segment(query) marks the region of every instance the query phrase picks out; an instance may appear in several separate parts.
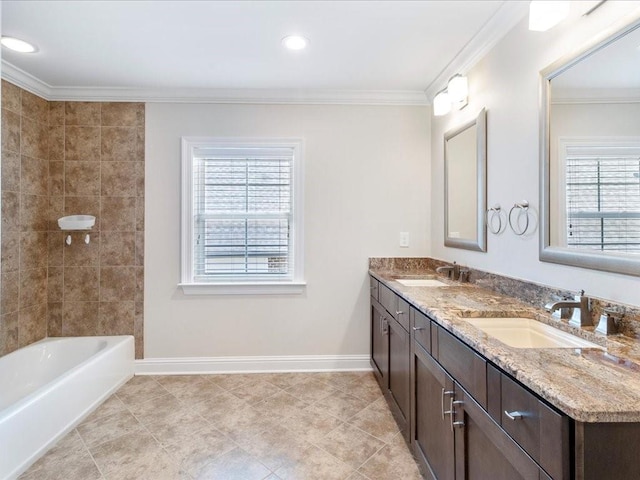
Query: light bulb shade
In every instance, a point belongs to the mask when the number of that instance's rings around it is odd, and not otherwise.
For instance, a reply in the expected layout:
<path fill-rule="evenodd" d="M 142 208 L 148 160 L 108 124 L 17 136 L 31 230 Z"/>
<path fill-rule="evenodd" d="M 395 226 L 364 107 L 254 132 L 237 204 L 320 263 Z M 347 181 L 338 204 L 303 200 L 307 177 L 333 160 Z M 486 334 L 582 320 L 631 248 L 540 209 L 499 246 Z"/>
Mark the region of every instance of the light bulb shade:
<path fill-rule="evenodd" d="M 305 37 L 298 35 L 291 35 L 283 38 L 282 43 L 287 49 L 294 50 L 301 50 L 307 47 L 309 40 Z"/>
<path fill-rule="evenodd" d="M 551 28 L 568 16 L 570 9 L 570 1 L 564 1 L 540 0 L 535 0 L 530 2 L 529 17 L 529 30 L 536 31 L 545 31 Z"/>
<path fill-rule="evenodd" d="M 446 115 L 451 109 L 451 101 L 449 95 L 447 91 L 442 91 L 435 96 L 433 102 L 433 112 L 435 116 L 439 116 Z"/>
<path fill-rule="evenodd" d="M 1 36 L 0 43 L 7 48 L 14 51 L 21 53 L 33 53 L 37 51 L 37 48 L 33 45 L 23 40 L 13 37 L 5 36 Z"/>
<path fill-rule="evenodd" d="M 463 102 L 467 99 L 468 95 L 468 80 L 466 76 L 458 75 L 453 76 L 448 83 L 447 89 L 449 96 L 450 101 L 453 103 L 458 103 Z"/>

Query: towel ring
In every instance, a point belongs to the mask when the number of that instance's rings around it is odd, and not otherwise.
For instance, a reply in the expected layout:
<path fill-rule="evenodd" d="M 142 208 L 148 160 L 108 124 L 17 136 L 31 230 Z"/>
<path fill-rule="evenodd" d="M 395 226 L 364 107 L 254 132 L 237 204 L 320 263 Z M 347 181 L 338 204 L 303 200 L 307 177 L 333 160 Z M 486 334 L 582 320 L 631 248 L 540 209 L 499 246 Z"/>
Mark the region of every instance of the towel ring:
<path fill-rule="evenodd" d="M 489 231 L 493 234 L 501 234 L 503 225 L 502 220 L 502 210 L 500 205 L 496 204 L 496 205 L 488 209 L 486 213 L 486 223 Z M 498 221 L 498 225 L 497 228 L 494 228 L 496 217 Z"/>
<path fill-rule="evenodd" d="M 524 199 L 521 203 L 515 203 L 513 207 L 509 210 L 508 219 L 509 225 L 512 230 L 516 235 L 521 236 L 525 234 L 528 230 L 530 221 L 528 209 L 530 204 Z M 515 223 L 517 228 L 514 228 L 514 225 L 512 221 L 512 215 L 514 210 L 517 210 L 518 214 Z M 525 223 L 524 228 L 520 229 L 520 218 L 523 213 L 525 217 Z"/>

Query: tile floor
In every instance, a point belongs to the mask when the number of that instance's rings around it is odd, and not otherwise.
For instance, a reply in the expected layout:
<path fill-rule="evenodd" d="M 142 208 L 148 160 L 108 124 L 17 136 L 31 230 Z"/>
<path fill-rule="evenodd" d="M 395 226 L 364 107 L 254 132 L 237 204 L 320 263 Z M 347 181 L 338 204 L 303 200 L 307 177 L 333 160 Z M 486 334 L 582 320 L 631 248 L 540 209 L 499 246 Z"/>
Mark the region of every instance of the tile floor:
<path fill-rule="evenodd" d="M 279 480 L 417 480 L 421 478 L 415 463 L 398 430 L 372 373 L 350 372 L 342 373 L 236 374 L 232 375 L 182 376 L 137 376 L 127 383 L 21 476 L 20 480 L 109 480 L 113 479 L 160 480 L 168 479 Z"/>

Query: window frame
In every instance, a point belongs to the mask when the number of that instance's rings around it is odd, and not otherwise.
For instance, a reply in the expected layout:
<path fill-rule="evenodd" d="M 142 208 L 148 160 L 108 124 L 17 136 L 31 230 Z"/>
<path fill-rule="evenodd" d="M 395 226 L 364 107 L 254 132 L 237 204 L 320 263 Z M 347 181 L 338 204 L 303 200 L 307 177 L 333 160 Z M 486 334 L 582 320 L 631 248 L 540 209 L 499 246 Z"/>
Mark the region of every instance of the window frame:
<path fill-rule="evenodd" d="M 303 192 L 304 180 L 304 141 L 300 138 L 241 138 L 195 137 L 183 136 L 181 140 L 181 278 L 179 285 L 186 295 L 245 294 L 302 294 L 306 286 L 304 279 L 304 196 Z M 195 279 L 194 259 L 195 253 L 193 240 L 195 224 L 194 208 L 194 180 L 193 176 L 194 154 L 196 149 L 217 149 L 250 149 L 289 148 L 293 149 L 292 176 L 292 224 L 290 236 L 293 266 L 292 278 L 267 281 L 233 279 L 227 278 L 202 282 Z"/>

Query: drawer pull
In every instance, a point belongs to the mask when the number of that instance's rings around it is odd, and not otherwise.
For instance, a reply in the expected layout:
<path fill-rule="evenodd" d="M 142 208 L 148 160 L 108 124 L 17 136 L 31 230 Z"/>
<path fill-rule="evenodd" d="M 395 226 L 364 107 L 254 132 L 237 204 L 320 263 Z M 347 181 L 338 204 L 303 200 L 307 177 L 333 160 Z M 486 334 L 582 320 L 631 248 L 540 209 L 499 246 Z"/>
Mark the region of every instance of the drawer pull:
<path fill-rule="evenodd" d="M 427 328 L 425 327 L 414 327 L 416 326 L 412 327 L 413 331 L 417 331 L 424 330 Z"/>
<path fill-rule="evenodd" d="M 450 414 L 453 412 L 451 410 L 447 411 L 444 410 L 444 405 L 445 401 L 444 399 L 445 395 L 452 396 L 456 393 L 452 390 L 445 390 L 445 388 L 441 388 L 441 404 L 442 420 L 444 420 L 445 416 L 445 415 Z"/>
<path fill-rule="evenodd" d="M 450 424 L 451 432 L 453 432 L 456 427 L 460 427 L 464 426 L 464 422 L 462 421 L 454 421 L 454 418 L 456 414 L 455 407 L 456 405 L 460 405 L 464 404 L 464 401 L 459 400 L 455 400 L 454 401 L 453 396 L 450 401 L 450 410 L 451 414 L 450 419 Z"/>
<path fill-rule="evenodd" d="M 525 415 L 521 412 L 517 411 L 509 412 L 505 410 L 504 412 L 507 417 L 511 420 L 515 421 L 516 420 L 522 419 Z"/>
<path fill-rule="evenodd" d="M 402 311 L 397 311 L 395 312 L 397 316 L 402 315 L 405 313 Z"/>

